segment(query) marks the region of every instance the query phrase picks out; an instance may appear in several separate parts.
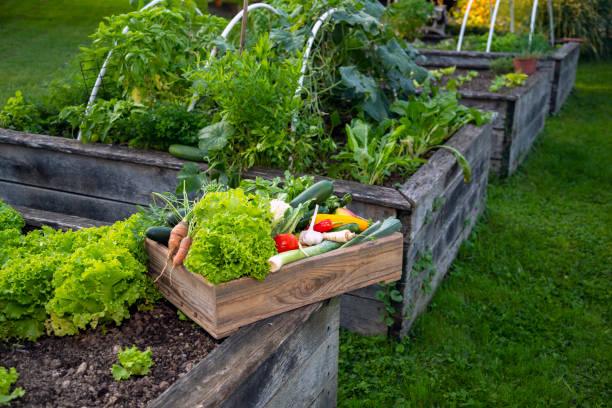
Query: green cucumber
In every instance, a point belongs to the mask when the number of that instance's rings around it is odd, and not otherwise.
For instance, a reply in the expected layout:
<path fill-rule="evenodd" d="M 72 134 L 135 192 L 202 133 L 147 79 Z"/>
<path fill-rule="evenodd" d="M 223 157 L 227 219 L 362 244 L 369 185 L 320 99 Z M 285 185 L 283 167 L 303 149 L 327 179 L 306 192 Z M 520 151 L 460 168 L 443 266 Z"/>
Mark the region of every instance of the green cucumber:
<path fill-rule="evenodd" d="M 333 190 L 333 183 L 327 180 L 321 180 L 305 190 L 300 194 L 296 197 L 289 203 L 292 207 L 296 208 L 297 206 L 310 200 L 314 200 L 315 203 L 322 203 L 332 194 Z"/>
<path fill-rule="evenodd" d="M 178 158 L 187 160 L 192 161 L 196 161 L 203 162 L 204 158 L 208 153 L 196 147 L 178 144 L 172 144 L 169 148 L 169 153 Z"/>
<path fill-rule="evenodd" d="M 346 224 L 332 229 L 331 232 L 346 230 L 348 230 L 350 231 L 358 234 L 360 232 L 360 228 L 358 224 L 354 223 L 349 223 L 351 224 Z"/>
<path fill-rule="evenodd" d="M 145 231 L 145 235 L 150 239 L 167 246 L 172 228 L 166 227 L 150 227 Z"/>

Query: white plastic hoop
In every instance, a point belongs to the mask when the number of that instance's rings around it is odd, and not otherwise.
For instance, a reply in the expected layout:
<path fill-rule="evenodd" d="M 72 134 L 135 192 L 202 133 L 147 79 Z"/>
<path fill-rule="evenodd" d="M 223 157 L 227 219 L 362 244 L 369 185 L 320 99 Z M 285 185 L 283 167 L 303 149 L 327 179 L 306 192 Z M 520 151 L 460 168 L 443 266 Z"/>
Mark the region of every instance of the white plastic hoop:
<path fill-rule="evenodd" d="M 495 24 L 499 7 L 501 0 L 496 0 L 496 1 L 491 21 L 489 32 L 489 34 L 486 47 L 486 52 L 489 53 L 490 51 L 491 44 L 494 31 Z"/>
<path fill-rule="evenodd" d="M 308 61 L 313 44 L 317 34 L 319 30 L 323 24 L 333 13 L 337 11 L 337 8 L 332 8 L 321 15 L 312 28 L 311 33 L 307 41 L 306 48 L 302 60 L 302 64 L 300 72 L 301 75 L 298 81 L 298 86 L 294 95 L 294 98 L 299 96 L 302 90 L 303 84 L 304 79 Z"/>
<path fill-rule="evenodd" d="M 113 51 L 112 48 L 107 55 L 106 59 L 105 59 L 92 89 L 86 108 L 85 115 L 88 115 L 94 102 L 106 71 L 108 63 L 112 55 Z M 139 11 L 143 11 L 156 5 L 164 1 L 165 0 L 153 0 L 141 8 Z M 129 31 L 129 26 L 125 26 L 121 33 L 124 34 Z M 198 15 L 204 15 L 196 6 L 195 10 Z M 79 130 L 77 139 L 81 140 L 82 136 L 82 132 Z"/>
<path fill-rule="evenodd" d="M 530 26 L 529 43 L 528 41 L 529 50 L 531 50 L 532 40 L 535 26 L 535 22 L 536 14 L 537 10 L 538 0 L 534 0 L 532 10 Z"/>
<path fill-rule="evenodd" d="M 463 19 L 459 37 L 456 51 L 461 51 L 461 47 L 467 22 L 469 14 L 473 1 L 474 0 L 469 0 Z"/>

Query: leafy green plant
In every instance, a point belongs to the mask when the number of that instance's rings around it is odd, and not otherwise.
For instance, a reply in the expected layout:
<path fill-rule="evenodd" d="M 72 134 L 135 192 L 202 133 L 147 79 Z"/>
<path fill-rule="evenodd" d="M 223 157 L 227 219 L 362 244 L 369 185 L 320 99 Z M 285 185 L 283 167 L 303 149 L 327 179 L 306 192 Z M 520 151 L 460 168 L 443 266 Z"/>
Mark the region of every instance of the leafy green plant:
<path fill-rule="evenodd" d="M 303 161 L 303 156 L 311 153 L 312 149 L 305 134 L 298 138 L 290 129 L 291 122 L 302 106 L 302 100 L 294 97 L 299 75 L 299 59 L 286 59 L 277 53 L 267 35 L 262 35 L 252 49 L 245 50 L 242 54 L 234 52 L 228 52 L 208 67 L 192 73 L 192 77 L 197 83 L 196 89 L 202 97 L 210 99 L 218 109 L 217 117 L 223 120 L 201 130 L 200 136 L 200 149 L 208 151 L 213 166 L 220 162 L 226 169 L 235 169 L 237 173 L 256 164 L 277 167 L 299 167 Z"/>
<path fill-rule="evenodd" d="M 12 229 L 12 228 L 21 230 L 25 226 L 25 222 L 22 216 L 10 206 L 4 203 L 4 202 L 0 197 L 0 230 Z"/>
<path fill-rule="evenodd" d="M 116 381 L 128 379 L 133 375 L 143 376 L 149 374 L 150 369 L 153 365 L 152 352 L 150 348 L 143 352 L 139 350 L 135 345 L 130 348 L 125 348 L 118 353 L 118 358 L 120 365 L 114 364 L 111 369 L 111 373 Z"/>
<path fill-rule="evenodd" d="M 171 2 L 141 11 L 136 11 L 107 18 L 99 26 L 94 34 L 91 48 L 83 48 L 83 58 L 86 70 L 89 63 L 93 66 L 101 66 L 111 49 L 112 53 L 108 63 L 107 82 L 116 82 L 120 84 L 120 94 L 115 96 L 138 103 L 150 104 L 155 101 L 175 101 L 180 98 L 188 97 L 189 83 L 182 75 L 185 70 L 207 56 L 212 45 L 212 41 L 220 32 L 224 24 L 222 19 L 210 15 L 198 16 L 195 12 L 193 3 Z M 125 26 L 129 26 L 129 31 L 124 32 Z"/>
<path fill-rule="evenodd" d="M 11 385 L 17 381 L 19 374 L 13 366 L 8 370 L 4 367 L 0 366 L 0 404 L 4 405 L 8 405 L 13 399 L 19 398 L 25 395 L 25 391 L 20 387 L 16 387 L 12 392 L 10 391 Z"/>
<path fill-rule="evenodd" d="M 479 126 L 490 119 L 491 113 L 484 114 L 473 108 L 469 108 L 459 104 L 459 93 L 452 91 L 457 87 L 456 82 L 451 80 L 447 84 L 447 92 L 441 92 L 439 88 L 431 85 L 427 80 L 421 94 L 409 101 L 396 101 L 392 106 L 392 111 L 399 115 L 397 128 L 393 131 L 397 138 L 399 145 L 399 155 L 408 157 L 415 162 L 424 161 L 420 159 L 429 151 L 436 148 L 444 148 L 454 154 L 463 171 L 465 181 L 469 182 L 471 175 L 469 164 L 462 154 L 453 147 L 440 144 L 462 127 L 471 122 Z"/>
<path fill-rule="evenodd" d="M 491 61 L 489 65 L 489 69 L 497 75 L 501 75 L 513 72 L 514 70 L 514 64 L 512 58 L 508 57 L 502 58 L 497 58 Z"/>
<path fill-rule="evenodd" d="M 393 2 L 387 7 L 385 12 L 384 21 L 391 25 L 393 29 L 406 39 L 410 41 L 415 39 L 418 35 L 419 30 L 429 19 L 434 9 L 434 5 L 430 2 L 426 0 L 400 0 L 396 2 Z"/>
<path fill-rule="evenodd" d="M 406 171 L 414 170 L 419 164 L 426 161 L 421 159 L 414 161 L 407 160 L 398 155 L 397 147 L 398 135 L 393 132 L 387 132 L 392 123 L 388 121 L 375 128 L 362 120 L 356 119 L 350 125 L 346 125 L 347 143 L 344 150 L 331 158 L 339 162 L 332 171 L 349 174 L 357 181 L 367 184 L 379 184 L 395 170 L 402 168 Z"/>
<path fill-rule="evenodd" d="M 63 108 L 59 115 L 59 118 L 67 121 L 71 124 L 73 131 L 78 128 L 81 131 L 83 143 L 91 142 L 112 143 L 114 137 L 108 134 L 116 128 L 119 120 L 123 117 L 127 116 L 133 108 L 142 108 L 145 106 L 128 101 L 113 99 L 108 101 L 99 99 L 88 110 L 85 104 L 76 106 L 70 106 Z"/>
<path fill-rule="evenodd" d="M 58 335 L 75 334 L 81 329 L 106 325 L 112 322 L 120 324 L 123 319 L 129 317 L 129 308 L 136 305 L 145 305 L 153 302 L 160 297 L 145 272 L 146 255 L 142 246 L 144 231 L 148 225 L 140 214 L 111 226 L 64 232 L 53 230 L 47 227 L 33 231 L 24 236 L 16 229 L 0 230 L 0 339 L 18 338 L 35 340 L 46 331 Z"/>
<path fill-rule="evenodd" d="M 528 75 L 524 74 L 520 71 L 516 72 L 516 73 L 512 72 L 504 75 L 497 75 L 493 80 L 491 85 L 488 89 L 492 92 L 498 92 L 502 87 L 512 88 L 524 85 L 528 79 Z"/>
<path fill-rule="evenodd" d="M 28 132 L 35 133 L 40 133 L 42 126 L 40 114 L 35 106 L 26 102 L 24 99 L 21 91 L 16 91 L 14 96 L 9 98 L 0 112 L 0 127 Z"/>
<path fill-rule="evenodd" d="M 394 320 L 393 315 L 397 312 L 394 306 L 394 302 L 400 302 L 403 300 L 403 296 L 396 287 L 396 282 L 392 282 L 387 284 L 379 283 L 377 284 L 380 289 L 377 290 L 375 294 L 376 298 L 382 302 L 383 302 L 384 306 L 383 312 L 380 317 L 383 322 L 389 327 L 393 326 Z"/>

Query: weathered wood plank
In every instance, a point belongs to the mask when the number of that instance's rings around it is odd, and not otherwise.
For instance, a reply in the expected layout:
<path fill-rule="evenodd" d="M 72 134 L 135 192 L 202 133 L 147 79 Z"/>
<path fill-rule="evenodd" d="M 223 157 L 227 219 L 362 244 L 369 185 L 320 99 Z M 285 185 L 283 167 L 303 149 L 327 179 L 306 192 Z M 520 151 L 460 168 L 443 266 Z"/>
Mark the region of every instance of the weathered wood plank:
<path fill-rule="evenodd" d="M 257 369 L 263 363 L 274 354 L 285 341 L 318 310 L 326 306 L 321 303 L 316 303 L 259 322 L 242 328 L 234 335 L 227 339 L 183 377 L 173 384 L 148 407 L 151 408 L 165 408 L 188 407 L 198 408 L 211 407 L 218 407 L 234 393 Z"/>
<path fill-rule="evenodd" d="M 7 204 L 65 214 L 75 215 L 80 217 L 103 221 L 112 222 L 124 219 L 135 213 L 137 210 L 136 205 L 127 203 L 59 191 L 9 182 L 0 181 L 0 196 L 4 199 Z"/>
<path fill-rule="evenodd" d="M 20 213 L 26 222 L 27 225 L 38 227 L 45 225 L 55 229 L 68 230 L 77 230 L 85 228 L 98 227 L 111 224 L 110 223 L 69 215 L 34 209 L 20 206 L 13 206 L 14 209 Z"/>
<path fill-rule="evenodd" d="M 222 408 L 288 407 L 292 406 L 303 407 L 307 406 L 314 400 L 327 382 L 334 379 L 337 368 L 339 316 L 339 308 L 338 299 L 329 299 L 326 307 L 314 314 L 303 326 L 298 328 L 269 358 L 262 362 L 255 372 L 222 404 Z"/>
<path fill-rule="evenodd" d="M 337 327 L 333 335 L 328 337 L 324 343 L 318 348 L 298 372 L 288 378 L 280 376 L 280 381 L 285 382 L 283 386 L 264 407 L 271 408 L 288 408 L 293 407 L 298 408 L 316 405 L 330 407 L 335 406 L 335 398 L 337 386 L 331 388 L 328 384 L 337 384 L 338 368 L 337 361 L 339 342 Z M 321 397 L 323 393 L 329 405 L 321 405 Z"/>
<path fill-rule="evenodd" d="M 211 285 L 200 276 L 189 272 L 184 267 L 176 268 L 173 275 L 174 283 L 170 285 L 170 278 L 167 273 L 158 282 L 158 286 L 167 298 L 188 316 L 202 326 L 215 338 L 220 338 L 246 324 L 311 303 L 336 296 L 345 292 L 370 285 L 377 282 L 389 282 L 401 279 L 402 259 L 402 236 L 398 232 L 389 236 L 370 242 L 320 255 L 315 258 L 302 260 L 285 266 L 279 271 L 268 275 L 264 281 L 257 281 L 252 278 L 242 278 L 216 285 Z M 160 274 L 168 248 L 147 239 L 146 247 L 151 256 L 150 270 L 152 274 Z"/>
<path fill-rule="evenodd" d="M 341 309 L 340 318 L 341 326 L 346 329 L 352 332 L 356 332 L 365 335 L 376 335 L 387 332 L 387 325 L 382 321 L 381 317 L 384 311 L 384 306 L 382 302 L 376 299 L 370 299 L 353 295 L 349 293 L 341 296 L 340 311 Z M 375 284 L 369 287 L 376 287 Z"/>
<path fill-rule="evenodd" d="M 28 146 L 5 144 L 0 149 L 0 180 L 94 197 L 134 204 L 145 205 L 152 202 L 151 192 L 174 191 L 177 184 L 176 176 L 179 171 L 146 164 L 74 154 L 67 155 L 65 152 L 42 149 L 34 150 Z M 142 155 L 135 151 L 137 157 Z M 57 138 L 60 142 L 65 139 Z"/>

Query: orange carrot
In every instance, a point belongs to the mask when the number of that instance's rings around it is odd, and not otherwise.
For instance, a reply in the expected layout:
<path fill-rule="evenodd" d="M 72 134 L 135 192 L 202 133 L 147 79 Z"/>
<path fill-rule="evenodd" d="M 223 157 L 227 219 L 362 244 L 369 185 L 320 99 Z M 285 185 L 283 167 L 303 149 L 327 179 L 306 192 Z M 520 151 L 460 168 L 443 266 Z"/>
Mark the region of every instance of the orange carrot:
<path fill-rule="evenodd" d="M 160 274 L 155 280 L 155 281 L 159 280 L 164 273 L 167 267 L 169 262 L 175 255 L 179 249 L 180 244 L 183 239 L 187 236 L 188 232 L 188 224 L 186 220 L 182 220 L 171 230 L 170 237 L 168 243 L 168 252 L 165 265 Z"/>
<path fill-rule="evenodd" d="M 190 247 L 193 241 L 193 238 L 188 236 L 188 237 L 183 238 L 183 239 L 180 244 L 180 246 L 177 252 L 174 257 L 173 262 L 173 268 L 182 265 L 184 260 L 186 257 L 188 253 Z"/>
<path fill-rule="evenodd" d="M 188 236 L 182 239 L 178 250 L 174 256 L 173 262 L 173 266 L 170 272 L 170 285 L 172 285 L 172 275 L 174 270 L 177 266 L 181 266 L 188 253 L 190 247 L 193 241 L 192 237 Z"/>

